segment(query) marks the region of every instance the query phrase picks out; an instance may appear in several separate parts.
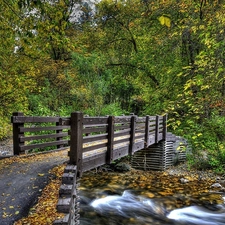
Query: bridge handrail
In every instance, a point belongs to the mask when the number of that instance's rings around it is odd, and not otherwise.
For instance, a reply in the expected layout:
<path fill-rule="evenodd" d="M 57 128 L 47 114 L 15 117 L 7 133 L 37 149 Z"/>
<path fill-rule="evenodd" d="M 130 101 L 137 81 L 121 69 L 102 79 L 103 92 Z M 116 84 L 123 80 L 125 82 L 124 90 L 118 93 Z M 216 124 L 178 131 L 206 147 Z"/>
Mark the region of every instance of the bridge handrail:
<path fill-rule="evenodd" d="M 50 117 L 24 116 L 23 113 L 17 112 L 12 115 L 11 120 L 13 124 L 13 143 L 14 153 L 16 155 L 35 148 L 43 148 L 55 146 L 58 150 L 65 146 L 70 146 L 69 156 L 70 158 L 70 163 L 77 166 L 78 176 L 83 172 L 107 163 L 109 164 L 114 160 L 127 155 L 132 155 L 137 151 L 141 149 L 146 148 L 150 145 L 157 143 L 162 140 L 165 140 L 167 131 L 166 127 L 167 119 L 167 115 L 161 116 L 158 115 L 154 116 L 139 117 L 135 115 L 125 116 L 119 116 L 85 117 L 82 112 L 73 112 L 70 117 Z"/>
<path fill-rule="evenodd" d="M 118 158 L 127 155 L 131 155 L 138 150 L 145 148 L 162 140 L 165 140 L 167 131 L 167 115 L 161 116 L 158 115 L 154 116 L 139 117 L 135 115 L 127 116 L 118 116 L 96 117 L 84 117 L 83 112 L 73 112 L 70 118 L 62 122 L 64 124 L 70 125 L 70 143 L 69 141 L 70 149 L 69 153 L 70 159 L 70 163 L 77 166 L 78 177 L 82 175 L 82 172 L 113 161 Z M 99 137 L 102 143 L 97 142 Z"/>
<path fill-rule="evenodd" d="M 56 149 L 60 149 L 68 145 L 69 139 L 68 130 L 71 126 L 62 124 L 62 117 L 51 117 L 29 116 L 24 116 L 24 114 L 20 112 L 14 112 L 11 118 L 11 121 L 13 125 L 13 151 L 14 155 L 18 155 L 26 151 L 36 149 L 45 149 L 50 147 Z"/>

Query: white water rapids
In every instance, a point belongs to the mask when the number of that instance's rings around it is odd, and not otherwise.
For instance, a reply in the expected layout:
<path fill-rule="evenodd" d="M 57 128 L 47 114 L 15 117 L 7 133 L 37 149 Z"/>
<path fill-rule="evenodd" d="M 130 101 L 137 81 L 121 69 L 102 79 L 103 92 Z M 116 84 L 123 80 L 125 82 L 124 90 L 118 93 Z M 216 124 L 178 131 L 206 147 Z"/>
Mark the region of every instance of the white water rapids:
<path fill-rule="evenodd" d="M 124 191 L 122 195 L 112 195 L 97 199 L 93 200 L 89 205 L 100 215 L 104 215 L 105 217 L 109 217 L 113 214 L 116 218 L 118 216 L 122 218 L 135 218 L 147 224 L 156 224 L 148 218 L 153 217 L 158 221 L 162 221 L 161 223 L 157 221 L 157 224 L 177 224 L 204 225 L 225 225 L 225 199 L 223 196 L 224 204 L 216 205 L 214 209 L 211 210 L 202 206 L 192 206 L 176 209 L 169 212 L 164 209 L 163 205 L 153 199 L 145 198 L 147 197 L 137 196 L 133 194 L 128 191 Z M 121 224 L 116 222 L 111 224 Z M 133 224 L 139 224 L 138 222 Z"/>

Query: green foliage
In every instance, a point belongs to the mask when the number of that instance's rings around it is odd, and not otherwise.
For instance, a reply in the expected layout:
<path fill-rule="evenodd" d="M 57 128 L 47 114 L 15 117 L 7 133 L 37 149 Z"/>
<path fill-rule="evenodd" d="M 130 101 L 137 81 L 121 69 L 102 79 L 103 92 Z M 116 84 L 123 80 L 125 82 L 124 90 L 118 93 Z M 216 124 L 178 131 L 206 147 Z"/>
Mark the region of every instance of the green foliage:
<path fill-rule="evenodd" d="M 122 1 L 102 0 L 96 6 L 95 16 L 91 16 L 91 8 L 87 4 L 82 7 L 83 17 L 77 18 L 69 13 L 81 2 L 64 0 L 51 2 L 47 1 L 15 0 L 14 1 L 0 1 L 0 10 L 1 14 L 0 29 L 1 38 L 0 55 L 0 139 L 11 134 L 10 115 L 15 111 L 22 111 L 26 114 L 43 116 L 52 115 L 69 116 L 72 111 L 82 111 L 90 115 L 119 115 L 133 112 L 139 115 L 168 113 L 169 123 L 168 129 L 177 134 L 186 137 L 192 145 L 193 153 L 189 158 L 190 164 L 199 167 L 209 167 L 219 171 L 224 169 L 224 148 L 225 86 L 224 33 L 225 15 L 225 5 L 217 1 L 205 1 L 201 6 L 196 2 L 191 0 L 183 1 L 170 0 L 166 1 L 144 1 L 134 0 Z"/>
<path fill-rule="evenodd" d="M 101 110 L 100 116 L 101 115 L 107 115 L 120 116 L 124 114 L 126 115 L 129 113 L 121 109 L 118 103 L 111 103 L 113 104 L 108 104 L 104 106 L 103 107 Z"/>

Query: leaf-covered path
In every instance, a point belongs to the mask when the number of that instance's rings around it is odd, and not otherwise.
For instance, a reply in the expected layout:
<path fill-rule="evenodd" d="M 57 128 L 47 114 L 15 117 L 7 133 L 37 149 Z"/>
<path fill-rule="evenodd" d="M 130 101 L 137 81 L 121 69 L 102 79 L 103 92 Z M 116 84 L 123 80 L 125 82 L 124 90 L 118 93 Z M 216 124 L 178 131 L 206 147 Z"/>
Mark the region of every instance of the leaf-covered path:
<path fill-rule="evenodd" d="M 62 164 L 68 160 L 67 154 L 67 150 L 62 151 L 43 154 L 35 155 L 28 157 L 15 157 L 7 159 L 0 160 L 0 222 L 1 225 L 11 225 L 17 220 L 25 216 L 29 213 L 29 209 L 36 203 L 41 193 L 43 188 L 48 184 L 49 179 L 52 175 L 49 172 L 49 170 L 58 165 Z"/>

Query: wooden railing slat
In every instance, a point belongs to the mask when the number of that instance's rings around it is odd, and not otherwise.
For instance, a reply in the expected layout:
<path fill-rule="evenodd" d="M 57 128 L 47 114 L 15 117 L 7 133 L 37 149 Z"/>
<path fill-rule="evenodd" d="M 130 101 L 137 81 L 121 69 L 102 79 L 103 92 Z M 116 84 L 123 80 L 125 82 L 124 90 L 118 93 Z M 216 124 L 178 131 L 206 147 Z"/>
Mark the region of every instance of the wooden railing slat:
<path fill-rule="evenodd" d="M 116 140 L 113 142 L 114 145 L 119 144 L 125 143 L 124 144 L 128 142 L 129 145 L 130 141 L 130 137 L 127 137 L 122 139 Z"/>
<path fill-rule="evenodd" d="M 100 124 L 100 125 L 104 124 L 108 124 L 108 117 L 84 117 L 83 119 L 83 123 L 84 127 L 86 125 L 93 125 Z"/>
<path fill-rule="evenodd" d="M 108 134 L 100 134 L 98 135 L 92 135 L 83 137 L 83 143 L 86 143 L 91 142 L 104 140 L 108 138 Z"/>
<path fill-rule="evenodd" d="M 70 126 L 51 126 L 43 127 L 37 126 L 39 127 L 23 127 L 19 128 L 20 132 L 33 132 L 44 131 L 48 131 L 52 130 L 53 131 L 66 129 L 70 129 Z"/>
<path fill-rule="evenodd" d="M 62 132 L 64 133 L 51 134 L 41 135 L 29 136 L 21 137 L 18 139 L 22 142 L 34 140 L 47 139 L 52 138 L 63 137 L 67 137 L 68 135 L 68 133 L 66 132 Z"/>
<path fill-rule="evenodd" d="M 122 130 L 130 128 L 130 124 L 126 123 L 126 124 L 119 125 L 115 124 L 114 129 L 114 130 L 118 130 L 116 131 L 121 130 Z"/>
<path fill-rule="evenodd" d="M 24 145 L 20 145 L 20 151 L 31 150 L 31 149 L 40 148 L 48 147 L 56 145 L 68 144 L 68 140 L 62 140 L 58 141 L 48 142 L 36 144 Z"/>
<path fill-rule="evenodd" d="M 83 147 L 83 151 L 82 152 L 84 153 L 99 149 L 103 148 L 108 146 L 108 143 L 99 143 L 101 144 L 92 145 Z"/>
<path fill-rule="evenodd" d="M 107 130 L 107 126 L 103 126 L 105 127 L 98 127 L 84 128 L 83 130 L 83 134 L 89 133 L 100 132 L 105 132 L 106 134 Z"/>
<path fill-rule="evenodd" d="M 128 129 L 119 131 L 115 131 L 114 134 L 114 138 L 127 135 L 130 135 L 131 129 L 130 128 Z"/>
<path fill-rule="evenodd" d="M 14 123 L 52 123 L 59 122 L 60 117 L 46 117 L 30 116 L 23 116 L 17 115 L 19 116 L 12 116 L 11 122 Z"/>

